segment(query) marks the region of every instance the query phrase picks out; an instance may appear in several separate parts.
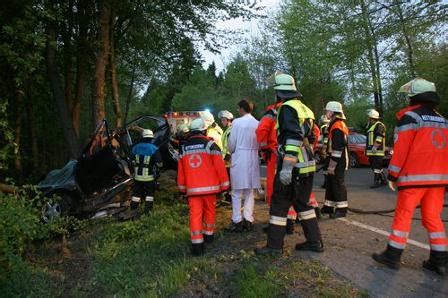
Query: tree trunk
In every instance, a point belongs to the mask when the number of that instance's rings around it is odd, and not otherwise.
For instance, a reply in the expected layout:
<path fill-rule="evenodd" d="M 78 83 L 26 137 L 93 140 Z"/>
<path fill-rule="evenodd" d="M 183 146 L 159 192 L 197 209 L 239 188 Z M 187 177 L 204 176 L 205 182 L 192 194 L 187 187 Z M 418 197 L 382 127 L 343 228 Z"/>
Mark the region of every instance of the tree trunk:
<path fill-rule="evenodd" d="M 105 118 L 105 74 L 110 48 L 110 37 L 109 39 L 111 9 L 109 2 L 105 0 L 100 2 L 99 7 L 100 14 L 99 17 L 99 31 L 98 40 L 100 47 L 97 55 L 95 75 L 95 93 L 93 105 L 94 105 L 94 113 L 95 123 L 99 123 L 101 121 Z"/>
<path fill-rule="evenodd" d="M 135 77 L 135 72 L 136 70 L 135 63 L 132 70 L 131 79 L 131 80 L 128 93 L 126 100 L 125 108 L 124 123 L 125 125 L 127 122 L 128 114 L 129 112 L 130 102 L 132 98 L 133 92 L 133 88 Z"/>
<path fill-rule="evenodd" d="M 398 15 L 401 27 L 402 34 L 404 38 L 406 43 L 407 49 L 405 52 L 407 57 L 408 62 L 408 66 L 410 75 L 414 78 L 416 77 L 416 73 L 413 56 L 414 56 L 413 50 L 413 46 L 408 31 L 406 27 L 405 21 L 402 9 L 401 4 L 397 6 L 398 11 Z"/>
<path fill-rule="evenodd" d="M 113 36 L 113 31 L 115 30 L 110 30 L 110 66 L 111 76 L 112 92 L 112 96 L 113 106 L 116 118 L 116 127 L 122 127 L 122 114 L 119 97 L 119 89 L 118 84 L 116 67 L 115 52 L 115 44 Z M 114 18 L 115 18 L 113 13 L 111 13 L 111 23 L 110 28 L 114 28 Z"/>
<path fill-rule="evenodd" d="M 33 168 L 32 172 L 36 173 L 39 172 L 39 162 L 40 160 L 38 146 L 36 128 L 36 124 L 35 117 L 33 109 L 33 101 L 29 100 L 27 103 L 26 107 L 28 119 L 30 137 L 32 154 L 32 162 Z"/>
<path fill-rule="evenodd" d="M 15 170 L 17 171 L 17 174 L 21 176 L 22 172 L 21 148 L 21 143 L 22 123 L 23 115 L 22 111 L 23 103 L 24 92 L 21 90 L 17 90 L 16 93 L 16 115 L 14 131 L 15 154 L 13 155 L 15 156 L 14 161 Z"/>
<path fill-rule="evenodd" d="M 55 47 L 56 39 L 56 31 L 53 24 L 51 22 L 47 24 L 47 43 L 46 50 L 47 70 L 53 95 L 56 101 L 64 135 L 65 140 L 69 148 L 71 157 L 76 158 L 78 157 L 79 149 L 79 144 L 70 117 L 62 86 L 56 61 L 56 51 Z"/>

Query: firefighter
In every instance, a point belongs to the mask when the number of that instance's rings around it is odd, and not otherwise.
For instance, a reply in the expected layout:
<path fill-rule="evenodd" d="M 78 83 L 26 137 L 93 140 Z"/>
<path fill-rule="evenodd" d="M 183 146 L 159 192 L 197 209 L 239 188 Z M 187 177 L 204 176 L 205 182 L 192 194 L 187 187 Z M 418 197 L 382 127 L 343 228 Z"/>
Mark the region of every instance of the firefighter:
<path fill-rule="evenodd" d="M 370 109 L 367 114 L 368 118 L 366 145 L 366 156 L 368 156 L 370 165 L 374 173 L 374 184 L 369 188 L 377 188 L 387 184 L 386 176 L 383 170 L 383 160 L 385 153 L 385 142 L 386 128 L 384 124 L 379 120 L 380 117 L 379 112 L 373 109 Z"/>
<path fill-rule="evenodd" d="M 233 118 L 233 114 L 226 110 L 225 110 L 218 112 L 218 117 L 224 129 L 221 140 L 222 140 L 222 153 L 223 157 L 226 162 L 226 167 L 230 167 L 230 153 L 227 147 L 229 135 L 230 135 Z"/>
<path fill-rule="evenodd" d="M 323 165 L 323 169 L 322 167 L 324 177 L 324 181 L 321 187 L 322 188 L 326 188 L 327 176 L 327 171 L 328 163 L 329 161 L 327 156 L 328 138 L 328 129 L 330 121 L 326 115 L 322 115 L 320 119 L 321 124 L 320 129 L 321 140 L 322 146 L 320 149 L 321 162 Z"/>
<path fill-rule="evenodd" d="M 213 242 L 214 238 L 216 198 L 217 194 L 229 188 L 229 181 L 220 149 L 213 140 L 206 136 L 207 127 L 202 119 L 199 118 L 192 121 L 190 127 L 190 136 L 186 142 L 180 147 L 180 158 L 178 164 L 178 172 L 177 181 L 179 190 L 187 195 L 190 212 L 190 232 L 192 244 L 191 249 L 192 255 L 197 256 L 204 254 L 204 242 L 209 243 Z"/>
<path fill-rule="evenodd" d="M 228 140 L 231 130 L 233 118 L 233 114 L 226 110 L 218 112 L 218 116 L 224 129 L 224 131 L 222 135 L 222 155 L 224 159 L 228 175 L 230 176 L 231 156 L 231 155 L 228 149 Z M 224 193 L 224 197 L 227 202 L 232 202 L 232 198 L 230 193 L 230 189 Z"/>
<path fill-rule="evenodd" d="M 308 204 L 312 190 L 313 182 L 313 177 L 316 167 L 312 152 L 312 142 L 308 138 L 312 133 L 314 116 L 313 112 L 300 101 L 302 95 L 297 91 L 293 77 L 286 74 L 276 74 L 274 87 L 277 97 L 284 101 L 278 112 L 277 119 L 279 154 L 276 174 L 274 184 L 274 191 L 270 208 L 270 223 L 266 247 L 255 249 L 256 254 L 265 255 L 281 255 L 283 248 L 283 241 L 286 233 L 287 215 L 289 207 L 294 204 L 307 241 L 295 245 L 296 250 L 307 250 L 317 252 L 323 252 L 324 248 L 314 208 Z"/>
<path fill-rule="evenodd" d="M 207 128 L 207 136 L 213 139 L 220 149 L 221 151 L 223 147 L 222 144 L 222 139 L 223 131 L 215 121 L 214 118 L 213 114 L 208 111 L 204 111 L 201 115 L 201 117 L 205 124 Z"/>
<path fill-rule="evenodd" d="M 410 230 L 411 222 L 416 206 L 421 205 L 422 224 L 429 233 L 430 255 L 428 260 L 423 262 L 423 267 L 442 275 L 446 275 L 448 262 L 447 241 L 444 224 L 441 219 L 444 201 L 445 189 L 448 184 L 448 120 L 434 109 L 440 102 L 439 96 L 436 92 L 435 84 L 420 78 L 416 78 L 402 86 L 399 91 L 406 93 L 409 100 L 409 106 L 399 111 L 396 115 L 398 121 L 395 129 L 394 142 L 394 153 L 388 169 L 389 186 L 393 191 L 398 187 L 397 205 L 395 211 L 391 232 L 386 250 L 380 254 L 372 254 L 374 260 L 391 268 L 398 269 L 400 265 L 400 258 L 405 247 Z"/>
<path fill-rule="evenodd" d="M 327 116 L 330 120 L 329 128 L 327 153 L 328 157 L 327 178 L 324 207 L 320 210 L 322 214 L 329 214 L 332 219 L 346 216 L 348 207 L 347 192 L 344 180 L 345 172 L 348 168 L 348 143 L 347 139 L 349 131 L 344 121 L 346 118 L 343 112 L 341 103 L 334 101 L 329 101 L 326 106 L 326 110 Z"/>
<path fill-rule="evenodd" d="M 133 192 L 131 200 L 131 211 L 136 211 L 143 198 L 145 202 L 144 207 L 144 212 L 147 213 L 152 210 L 153 206 L 155 189 L 156 188 L 157 168 L 162 167 L 162 159 L 158 147 L 153 144 L 152 143 L 154 136 L 153 132 L 149 129 L 144 129 L 142 132 L 142 139 L 132 147 L 132 153 L 134 156 L 134 179 Z"/>

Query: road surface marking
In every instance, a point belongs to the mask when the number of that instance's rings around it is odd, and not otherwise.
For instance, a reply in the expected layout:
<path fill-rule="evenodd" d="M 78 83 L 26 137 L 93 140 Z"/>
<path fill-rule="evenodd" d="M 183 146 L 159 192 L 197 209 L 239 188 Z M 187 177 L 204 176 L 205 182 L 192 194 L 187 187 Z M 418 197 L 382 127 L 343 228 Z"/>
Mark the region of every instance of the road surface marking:
<path fill-rule="evenodd" d="M 345 218 L 338 218 L 338 220 L 342 221 L 355 226 L 366 229 L 371 231 L 388 237 L 390 233 L 388 232 L 375 227 L 358 222 L 353 220 L 349 220 Z M 408 239 L 407 243 L 424 249 L 429 250 L 430 250 L 430 246 L 426 244 L 410 239 Z"/>

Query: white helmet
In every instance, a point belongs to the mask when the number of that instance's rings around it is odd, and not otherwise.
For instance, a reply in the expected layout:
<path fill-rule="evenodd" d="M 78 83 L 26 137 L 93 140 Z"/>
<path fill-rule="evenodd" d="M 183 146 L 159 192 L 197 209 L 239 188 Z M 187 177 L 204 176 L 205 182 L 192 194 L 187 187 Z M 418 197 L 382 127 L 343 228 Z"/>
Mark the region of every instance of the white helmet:
<path fill-rule="evenodd" d="M 282 73 L 280 74 L 276 74 L 275 77 L 275 83 L 274 88 L 275 90 L 290 91 L 297 91 L 297 89 L 295 85 L 295 82 L 293 77 L 287 74 Z"/>
<path fill-rule="evenodd" d="M 145 138 L 153 138 L 154 136 L 153 131 L 149 129 L 144 129 L 142 132 L 142 137 Z"/>
<path fill-rule="evenodd" d="M 197 118 L 192 121 L 190 125 L 190 131 L 203 131 L 207 129 L 207 127 L 203 119 L 201 118 Z"/>
<path fill-rule="evenodd" d="M 369 109 L 371 110 L 368 110 L 367 116 L 370 118 L 375 119 L 379 119 L 380 117 L 380 116 L 379 112 L 374 109 Z"/>
<path fill-rule="evenodd" d="M 201 115 L 201 117 L 205 124 L 207 128 L 215 122 L 213 114 L 208 111 L 204 111 Z"/>
<path fill-rule="evenodd" d="M 233 114 L 226 110 L 225 110 L 218 112 L 218 118 L 225 118 L 229 120 L 233 120 Z"/>
<path fill-rule="evenodd" d="M 427 92 L 436 92 L 436 89 L 435 84 L 424 79 L 420 78 L 415 78 L 407 83 L 400 87 L 399 92 L 406 93 L 410 97 L 412 97 L 419 94 Z"/>
<path fill-rule="evenodd" d="M 346 119 L 346 118 L 343 112 L 342 104 L 336 101 L 332 101 L 328 102 L 325 109 L 328 111 L 337 112 L 337 113 L 341 113 L 341 117 L 342 119 Z"/>

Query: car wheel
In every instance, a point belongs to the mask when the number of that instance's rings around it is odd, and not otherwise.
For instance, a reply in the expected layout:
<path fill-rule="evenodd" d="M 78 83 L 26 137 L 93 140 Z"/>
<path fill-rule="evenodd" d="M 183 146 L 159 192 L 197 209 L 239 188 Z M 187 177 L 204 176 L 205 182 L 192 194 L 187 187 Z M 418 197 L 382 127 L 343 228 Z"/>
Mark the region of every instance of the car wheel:
<path fill-rule="evenodd" d="M 55 218 L 66 215 L 69 215 L 70 208 L 72 207 L 73 198 L 70 194 L 66 192 L 61 192 L 63 193 L 55 193 L 54 195 L 60 196 L 60 200 L 59 200 L 55 202 L 47 202 L 42 208 L 42 220 L 45 224 L 50 222 Z"/>
<path fill-rule="evenodd" d="M 349 165 L 351 168 L 355 168 L 360 166 L 359 161 L 355 153 L 354 152 L 350 152 L 349 163 Z"/>

